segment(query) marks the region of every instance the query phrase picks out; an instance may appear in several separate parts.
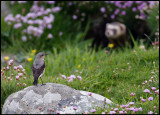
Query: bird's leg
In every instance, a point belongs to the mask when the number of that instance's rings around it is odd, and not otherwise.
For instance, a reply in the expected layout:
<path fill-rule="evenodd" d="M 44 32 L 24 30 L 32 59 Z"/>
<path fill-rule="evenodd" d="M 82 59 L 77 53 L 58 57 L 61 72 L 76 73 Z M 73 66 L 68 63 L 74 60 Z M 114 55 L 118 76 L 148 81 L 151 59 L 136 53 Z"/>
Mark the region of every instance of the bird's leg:
<path fill-rule="evenodd" d="M 42 77 L 40 77 L 42 84 L 40 85 L 45 85 L 47 84 L 43 84 L 43 82 L 41 78 Z"/>

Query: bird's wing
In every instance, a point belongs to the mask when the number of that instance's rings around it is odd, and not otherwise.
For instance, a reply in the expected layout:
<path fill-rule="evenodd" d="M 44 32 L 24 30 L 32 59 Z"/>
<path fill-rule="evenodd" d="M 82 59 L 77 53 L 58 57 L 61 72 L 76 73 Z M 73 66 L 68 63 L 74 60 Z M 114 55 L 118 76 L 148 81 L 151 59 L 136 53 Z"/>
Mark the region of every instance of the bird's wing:
<path fill-rule="evenodd" d="M 32 65 L 32 69 L 33 75 L 35 79 L 39 79 L 38 78 L 43 72 L 45 68 L 45 63 L 39 68 L 37 69 L 33 66 L 35 65 Z"/>

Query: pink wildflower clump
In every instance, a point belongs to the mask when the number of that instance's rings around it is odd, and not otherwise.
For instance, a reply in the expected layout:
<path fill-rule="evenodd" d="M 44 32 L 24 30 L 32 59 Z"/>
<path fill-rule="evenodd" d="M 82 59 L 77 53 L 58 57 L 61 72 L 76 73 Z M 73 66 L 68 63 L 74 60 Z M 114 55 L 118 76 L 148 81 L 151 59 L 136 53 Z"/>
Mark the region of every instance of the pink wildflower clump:
<path fill-rule="evenodd" d="M 54 21 L 54 16 L 53 14 L 60 11 L 62 9 L 58 6 L 56 6 L 51 9 L 52 8 L 46 8 L 43 5 L 41 6 L 38 5 L 39 2 L 35 1 L 33 1 L 33 3 L 29 11 L 30 12 L 15 15 L 14 17 L 13 14 L 9 14 L 9 15 L 5 17 L 5 22 L 9 25 L 13 25 L 14 29 L 18 29 L 23 27 L 23 29 L 21 29 L 22 33 L 23 34 L 36 37 L 41 37 L 43 35 L 44 31 L 46 28 L 50 29 L 52 28 L 52 24 Z M 23 35 L 22 40 L 25 42 L 27 40 L 26 36 L 24 37 Z M 42 1 L 44 5 L 45 3 L 50 4 L 49 0 L 48 2 Z"/>
<path fill-rule="evenodd" d="M 81 76 L 77 76 L 77 79 L 81 81 L 82 79 L 82 77 Z"/>
<path fill-rule="evenodd" d="M 63 79 L 66 79 L 66 76 L 65 75 L 61 75 Z"/>
<path fill-rule="evenodd" d="M 136 94 L 133 93 L 131 93 L 130 96 L 132 97 Z"/>
<path fill-rule="evenodd" d="M 159 89 L 154 92 L 159 95 Z"/>
<path fill-rule="evenodd" d="M 144 103 L 146 100 L 147 99 L 142 99 L 140 100 Z"/>
<path fill-rule="evenodd" d="M 75 106 L 72 108 L 75 110 L 79 109 Z"/>
<path fill-rule="evenodd" d="M 156 87 L 151 87 L 151 90 L 155 91 L 156 89 Z"/>
<path fill-rule="evenodd" d="M 109 114 L 115 114 L 117 112 L 113 111 L 110 111 Z"/>
<path fill-rule="evenodd" d="M 153 112 L 151 111 L 149 111 L 148 114 L 153 114 Z"/>
<path fill-rule="evenodd" d="M 73 82 L 73 80 L 77 78 L 79 80 L 80 80 L 81 82 L 82 78 L 81 76 L 77 76 L 77 77 L 75 75 L 71 75 L 68 77 L 64 76 L 66 75 L 61 75 L 63 80 L 64 79 L 65 79 L 69 82 Z"/>
<path fill-rule="evenodd" d="M 91 109 L 91 112 L 94 113 L 96 112 L 96 109 Z"/>
<path fill-rule="evenodd" d="M 153 101 L 153 97 L 149 97 L 148 100 L 149 101 Z"/>
<path fill-rule="evenodd" d="M 134 105 L 134 102 L 130 102 L 129 104 L 130 106 Z"/>
<path fill-rule="evenodd" d="M 6 80 L 6 83 L 14 81 L 13 82 L 15 81 L 13 79 L 17 80 L 16 81 L 15 85 L 19 86 L 21 83 L 17 83 L 18 80 L 18 82 L 22 80 L 20 79 L 26 79 L 25 75 L 24 77 L 25 70 L 22 65 L 14 66 L 14 60 L 12 59 L 10 60 L 5 64 L 7 64 L 6 67 L 2 67 L 3 69 L 1 71 L 1 79 L 4 80 L 2 79 Z M 24 86 L 26 86 L 25 82 L 23 85 Z M 8 76 L 10 77 L 5 77 Z M 24 76 L 23 78 L 21 77 Z"/>
<path fill-rule="evenodd" d="M 90 96 L 92 96 L 92 93 L 90 92 L 87 94 Z"/>
<path fill-rule="evenodd" d="M 150 93 L 150 90 L 148 89 L 146 89 L 142 92 L 149 93 Z"/>

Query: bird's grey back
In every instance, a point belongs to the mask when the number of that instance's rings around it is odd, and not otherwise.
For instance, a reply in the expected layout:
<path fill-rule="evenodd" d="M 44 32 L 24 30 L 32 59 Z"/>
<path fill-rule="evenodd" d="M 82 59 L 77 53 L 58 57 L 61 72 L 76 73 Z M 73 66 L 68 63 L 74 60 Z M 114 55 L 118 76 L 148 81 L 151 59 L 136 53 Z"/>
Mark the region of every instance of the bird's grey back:
<path fill-rule="evenodd" d="M 38 59 L 36 58 L 33 64 L 34 68 L 38 69 L 39 68 L 44 64 L 44 60 Z"/>

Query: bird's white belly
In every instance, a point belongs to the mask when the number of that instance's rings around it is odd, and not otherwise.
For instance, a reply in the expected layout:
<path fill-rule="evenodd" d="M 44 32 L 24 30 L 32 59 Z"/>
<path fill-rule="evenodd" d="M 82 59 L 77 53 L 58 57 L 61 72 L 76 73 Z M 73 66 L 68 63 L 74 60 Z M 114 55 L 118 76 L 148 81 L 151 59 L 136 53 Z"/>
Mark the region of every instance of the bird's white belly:
<path fill-rule="evenodd" d="M 43 73 L 44 74 L 45 70 L 45 67 L 43 71 L 44 72 L 38 77 L 42 77 Z"/>

